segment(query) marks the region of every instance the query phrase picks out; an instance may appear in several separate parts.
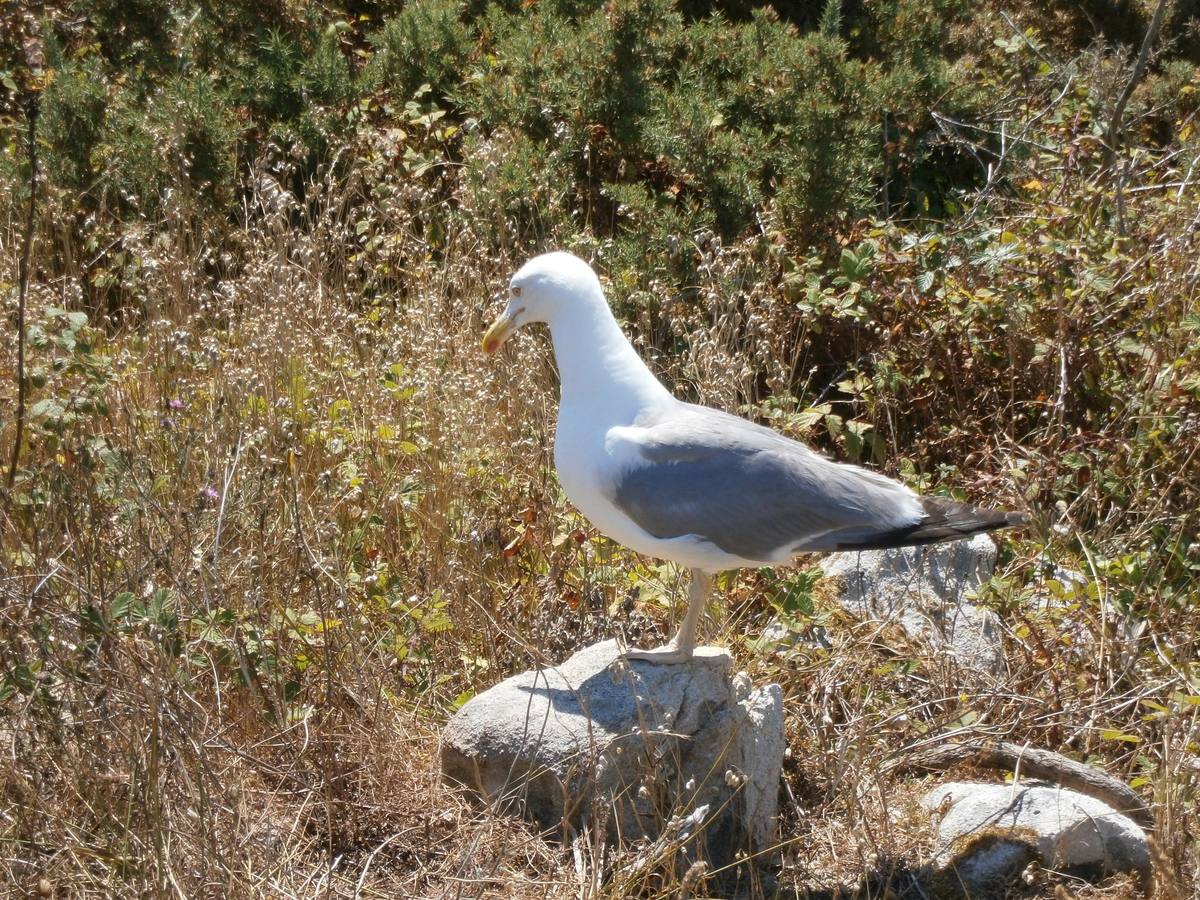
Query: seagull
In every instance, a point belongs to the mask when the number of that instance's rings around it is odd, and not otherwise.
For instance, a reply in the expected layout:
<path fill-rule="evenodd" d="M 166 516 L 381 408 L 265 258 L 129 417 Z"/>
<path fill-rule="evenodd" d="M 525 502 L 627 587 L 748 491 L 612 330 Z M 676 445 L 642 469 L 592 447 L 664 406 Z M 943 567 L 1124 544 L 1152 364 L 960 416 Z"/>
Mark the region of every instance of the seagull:
<path fill-rule="evenodd" d="M 483 350 L 493 355 L 516 330 L 534 322 L 548 325 L 562 388 L 553 455 L 559 479 L 568 498 L 603 534 L 643 555 L 672 561 L 690 570 L 688 607 L 675 637 L 665 647 L 627 650 L 625 658 L 663 664 L 687 662 L 694 654 L 698 622 L 717 573 L 730 569 L 792 564 L 798 554 L 914 546 L 952 540 L 1025 522 L 1024 514 L 978 508 L 939 497 L 920 496 L 901 483 L 859 467 L 834 461 L 768 428 L 727 413 L 676 399 L 654 376 L 623 334 L 607 303 L 598 276 L 584 260 L 565 252 L 552 252 L 530 259 L 510 280 L 506 309 L 484 333 Z"/>

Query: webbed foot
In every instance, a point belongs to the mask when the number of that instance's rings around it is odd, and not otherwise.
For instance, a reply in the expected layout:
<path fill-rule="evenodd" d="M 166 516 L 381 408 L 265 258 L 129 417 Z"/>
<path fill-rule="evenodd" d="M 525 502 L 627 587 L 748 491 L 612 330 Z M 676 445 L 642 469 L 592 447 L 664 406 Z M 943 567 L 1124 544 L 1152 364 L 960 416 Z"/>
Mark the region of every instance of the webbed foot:
<path fill-rule="evenodd" d="M 692 650 L 677 647 L 671 643 L 657 648 L 645 650 L 633 648 L 623 654 L 624 659 L 632 661 L 642 661 L 665 665 L 688 662 L 693 656 Z"/>

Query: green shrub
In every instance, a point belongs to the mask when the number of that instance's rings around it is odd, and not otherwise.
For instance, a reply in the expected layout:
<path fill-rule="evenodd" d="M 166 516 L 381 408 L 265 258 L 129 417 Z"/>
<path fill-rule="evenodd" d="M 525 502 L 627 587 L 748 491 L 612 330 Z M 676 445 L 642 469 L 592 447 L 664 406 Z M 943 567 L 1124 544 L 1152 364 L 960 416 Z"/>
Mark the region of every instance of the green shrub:
<path fill-rule="evenodd" d="M 249 110 L 251 119 L 263 127 L 263 135 L 291 157 L 305 162 L 304 173 L 309 172 L 323 155 L 331 137 L 344 133 L 346 124 L 345 112 L 356 99 L 358 87 L 340 46 L 335 28 L 299 40 L 283 30 L 269 31 L 259 46 L 250 51 L 234 70 L 231 87 L 232 99 Z M 261 141 L 247 141 L 250 156 L 262 152 Z M 303 40 L 311 41 L 311 46 L 305 46 Z"/>
<path fill-rule="evenodd" d="M 195 10 L 182 11 L 170 0 L 83 0 L 72 5 L 72 16 L 78 24 L 84 24 L 103 57 L 110 66 L 127 71 L 137 68 L 160 72 L 176 69 L 178 65 L 176 35 L 181 24 L 189 19 L 195 20 Z"/>
<path fill-rule="evenodd" d="M 759 215 L 771 207 L 791 235 L 806 241 L 839 217 L 870 211 L 885 173 L 881 133 L 885 122 L 903 120 L 905 136 L 920 133 L 933 103 L 946 87 L 948 67 L 937 43 L 931 48 L 907 41 L 879 25 L 870 47 L 886 56 L 881 61 L 862 61 L 839 32 L 846 29 L 859 36 L 868 19 L 843 24 L 837 3 L 826 4 L 816 30 L 803 34 L 769 9 L 753 10 L 746 21 L 728 22 L 719 13 L 690 24 L 670 4 L 656 0 L 625 0 L 590 9 L 587 4 L 545 4 L 526 17 L 511 15 L 498 6 L 491 9 L 485 25 L 484 67 L 469 83 L 463 106 L 487 127 L 517 129 L 554 143 L 562 157 L 573 159 L 576 180 L 590 187 L 580 195 L 586 221 L 610 221 L 609 210 L 594 207 L 597 182 L 615 186 L 649 179 L 651 191 L 672 189 L 686 218 L 702 208 L 701 219 L 729 237 L 760 226 Z M 947 0 L 921 33 L 944 35 L 950 17 L 962 4 Z M 916 7 L 898 1 L 890 7 L 892 17 L 914 17 Z M 911 139 L 903 150 L 909 158 L 922 158 L 930 151 Z"/>
<path fill-rule="evenodd" d="M 648 130 L 652 151 L 678 159 L 696 179 L 723 232 L 730 237 L 753 224 L 755 212 L 769 196 L 777 197 L 781 224 L 793 234 L 805 238 L 834 215 L 870 198 L 878 155 L 866 100 L 873 70 L 848 59 L 841 39 L 814 32 L 803 36 L 768 13 L 757 13 L 749 23 L 732 27 L 718 20 L 696 26 L 689 35 L 689 55 L 670 93 L 675 100 L 658 103 L 659 116 Z"/>
<path fill-rule="evenodd" d="M 381 30 L 371 35 L 369 41 L 375 52 L 368 74 L 368 81 L 385 89 L 401 100 L 411 97 L 422 84 L 429 84 L 442 98 L 451 96 L 462 77 L 464 66 L 472 50 L 473 32 L 461 19 L 461 5 L 455 0 L 418 0 L 407 5 L 393 17 L 386 20 Z"/>
<path fill-rule="evenodd" d="M 1158 114 L 1160 118 L 1166 119 L 1170 117 L 1181 119 L 1194 114 L 1200 107 L 1200 67 L 1185 59 L 1175 59 L 1163 66 L 1162 71 L 1148 80 L 1147 91 L 1149 101 L 1152 109 L 1161 110 Z"/>
<path fill-rule="evenodd" d="M 514 244 L 528 252 L 550 249 L 575 229 L 571 222 L 569 195 L 571 184 L 569 165 L 550 145 L 533 139 L 521 132 L 501 129 L 489 135 L 473 134 L 465 141 L 463 191 L 459 215 L 492 246 L 506 247 Z"/>
<path fill-rule="evenodd" d="M 117 198 L 143 215 L 154 215 L 158 210 L 169 188 L 187 190 L 209 208 L 220 208 L 231 202 L 238 130 L 231 106 L 212 78 L 202 72 L 172 77 L 143 101 L 130 90 L 122 91 L 113 103 L 101 147 L 106 178 Z"/>
<path fill-rule="evenodd" d="M 318 37 L 311 53 L 305 58 L 301 72 L 308 97 L 318 105 L 332 107 L 347 104 L 356 98 L 357 86 L 335 33 L 327 31 Z"/>
<path fill-rule="evenodd" d="M 78 59 L 53 59 L 55 76 L 42 97 L 40 126 L 47 174 L 53 183 L 73 191 L 89 191 L 96 174 L 92 154 L 103 133 L 107 103 L 108 85 L 102 62 L 95 54 Z"/>

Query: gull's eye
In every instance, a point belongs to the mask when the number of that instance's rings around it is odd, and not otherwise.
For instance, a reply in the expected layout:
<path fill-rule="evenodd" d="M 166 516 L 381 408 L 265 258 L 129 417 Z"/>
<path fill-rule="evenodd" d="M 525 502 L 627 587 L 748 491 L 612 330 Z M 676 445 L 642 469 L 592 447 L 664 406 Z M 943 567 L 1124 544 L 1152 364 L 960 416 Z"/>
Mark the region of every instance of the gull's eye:
<path fill-rule="evenodd" d="M 511 287 L 511 292 L 514 297 L 520 297 L 522 292 L 521 287 L 517 286 Z"/>

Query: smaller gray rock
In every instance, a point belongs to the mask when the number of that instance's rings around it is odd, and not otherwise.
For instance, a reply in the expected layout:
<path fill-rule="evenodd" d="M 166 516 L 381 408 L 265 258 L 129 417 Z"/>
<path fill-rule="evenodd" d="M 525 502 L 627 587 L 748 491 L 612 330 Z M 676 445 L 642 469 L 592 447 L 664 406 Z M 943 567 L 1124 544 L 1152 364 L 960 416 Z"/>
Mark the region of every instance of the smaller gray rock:
<path fill-rule="evenodd" d="M 945 783 L 932 791 L 921 801 L 926 808 L 940 814 L 935 862 L 944 866 L 952 862 L 959 874 L 969 873 L 975 881 L 1001 878 L 1012 868 L 1013 851 L 1009 846 L 1014 840 L 1034 847 L 1044 866 L 1059 870 L 1102 873 L 1131 872 L 1145 880 L 1150 874 L 1151 858 L 1146 834 L 1135 822 L 1096 798 L 1044 782 L 1023 782 L 1018 785 L 986 783 Z M 1003 839 L 1002 844 L 987 843 L 988 852 L 964 852 L 972 842 L 986 836 Z"/>
<path fill-rule="evenodd" d="M 547 828 L 588 820 L 606 822 L 610 836 L 655 838 L 666 833 L 680 846 L 692 835 L 685 825 L 701 816 L 710 861 L 727 860 L 740 845 L 765 850 L 773 844 L 784 745 L 783 694 L 777 684 L 755 690 L 745 675 L 731 676 L 731 658 L 721 649 L 702 646 L 688 663 L 664 665 L 622 659 L 615 641 L 606 641 L 579 651 L 559 666 L 521 673 L 472 698 L 448 723 L 441 738 L 443 776 L 495 801 L 519 809 Z"/>
<path fill-rule="evenodd" d="M 1005 671 L 999 618 L 992 612 L 971 602 L 966 595 L 992 576 L 997 554 L 996 545 L 987 534 L 979 534 L 970 539 L 922 547 L 838 553 L 824 558 L 820 564 L 824 577 L 837 580 L 839 605 L 856 616 L 899 624 L 909 637 L 930 643 L 935 649 L 950 651 L 961 661 L 979 670 L 999 675 Z"/>

